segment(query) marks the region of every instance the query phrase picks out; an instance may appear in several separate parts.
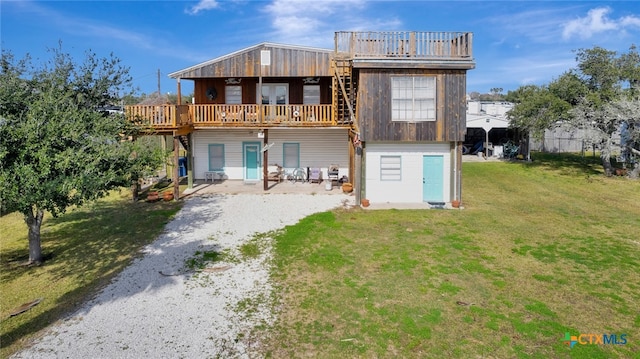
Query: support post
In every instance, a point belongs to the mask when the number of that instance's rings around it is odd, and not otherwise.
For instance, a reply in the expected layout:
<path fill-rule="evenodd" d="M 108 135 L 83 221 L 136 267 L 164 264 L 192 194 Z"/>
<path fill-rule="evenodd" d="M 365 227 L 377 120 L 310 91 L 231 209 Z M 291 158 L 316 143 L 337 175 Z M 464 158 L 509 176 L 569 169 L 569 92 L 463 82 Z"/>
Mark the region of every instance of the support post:
<path fill-rule="evenodd" d="M 361 201 L 361 197 L 362 167 L 362 154 L 363 150 L 362 145 L 357 145 L 355 148 L 355 172 L 354 183 L 355 197 L 356 205 L 360 205 Z"/>
<path fill-rule="evenodd" d="M 193 179 L 194 181 L 193 167 L 192 134 L 190 133 L 188 134 L 187 135 L 187 141 L 188 145 L 186 151 L 187 149 L 186 159 L 187 159 L 186 163 L 188 182 L 188 188 L 191 189 L 193 188 Z"/>
<path fill-rule="evenodd" d="M 174 158 L 174 162 L 172 171 L 173 183 L 173 192 L 175 200 L 179 199 L 179 148 L 180 144 L 177 136 L 173 136 Z"/>
<path fill-rule="evenodd" d="M 263 152 L 263 187 L 264 191 L 268 191 L 268 150 L 267 150 Z M 264 136 L 263 147 L 268 145 L 268 129 L 264 129 Z"/>
<path fill-rule="evenodd" d="M 180 105 L 182 104 L 181 93 L 181 85 L 180 78 L 178 78 L 177 81 L 177 104 L 175 105 Z"/>

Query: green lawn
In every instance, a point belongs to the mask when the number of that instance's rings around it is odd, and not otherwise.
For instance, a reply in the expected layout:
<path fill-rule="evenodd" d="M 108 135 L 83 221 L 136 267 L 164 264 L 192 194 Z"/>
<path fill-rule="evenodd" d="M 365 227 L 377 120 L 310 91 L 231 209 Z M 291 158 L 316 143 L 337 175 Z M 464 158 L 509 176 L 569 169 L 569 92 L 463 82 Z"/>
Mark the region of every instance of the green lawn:
<path fill-rule="evenodd" d="M 109 197 L 81 208 L 73 210 L 58 218 L 46 217 L 42 230 L 43 253 L 47 259 L 43 265 L 36 267 L 23 265 L 28 259 L 27 229 L 22 216 L 16 213 L 0 217 L 0 357 L 5 358 L 25 345 L 26 341 L 68 312 L 77 308 L 131 262 L 141 248 L 155 239 L 163 230 L 165 225 L 181 206 L 181 202 L 131 203 L 128 190 L 121 193 L 115 192 Z M 12 317 L 8 317 L 14 308 L 38 298 L 43 298 L 42 302 L 25 313 Z"/>
<path fill-rule="evenodd" d="M 276 282 L 274 307 L 279 318 L 273 327 L 262 328 L 266 339 L 261 352 L 267 357 L 374 358 L 640 358 L 640 234 L 640 181 L 603 177 L 596 161 L 573 156 L 536 155 L 534 163 L 464 163 L 464 210 L 396 211 L 337 210 L 314 215 L 282 231 L 259 235 L 239 249 L 243 256 L 254 257 L 265 248 L 257 244 L 275 235 L 273 278 Z M 47 218 L 43 228 L 44 252 L 50 259 L 39 267 L 20 266 L 27 258 L 26 228 L 20 215 L 0 217 L 0 357 L 6 357 L 24 345 L 25 341 L 86 300 L 128 264 L 142 246 L 154 240 L 178 209 L 181 203 L 130 203 L 123 193 L 71 212 L 57 219 Z M 572 349 L 563 344 L 564 334 L 626 334 L 626 345 L 575 345 Z M 8 319 L 8 313 L 18 305 L 41 297 L 45 300 L 28 312 Z M 250 302 L 237 310 L 252 310 Z"/>
<path fill-rule="evenodd" d="M 604 178 L 592 159 L 584 160 L 577 156 L 536 155 L 533 163 L 464 163 L 464 210 L 437 210 L 339 211 L 316 214 L 285 230 L 276 239 L 274 278 L 279 282 L 277 300 L 279 320 L 267 334 L 271 338 L 265 345 L 264 354 L 279 358 L 304 357 L 511 358 L 640 358 L 640 191 L 640 182 L 619 178 Z M 626 335 L 626 345 L 575 345 L 572 349 L 562 343 L 566 331 L 572 335 L 589 334 Z"/>

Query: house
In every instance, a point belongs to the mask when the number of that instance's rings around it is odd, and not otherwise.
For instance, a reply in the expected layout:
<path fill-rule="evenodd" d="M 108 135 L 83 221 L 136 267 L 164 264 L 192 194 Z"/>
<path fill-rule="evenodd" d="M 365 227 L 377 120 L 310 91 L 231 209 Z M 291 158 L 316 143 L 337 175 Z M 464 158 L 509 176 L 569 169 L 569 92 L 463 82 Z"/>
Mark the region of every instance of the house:
<path fill-rule="evenodd" d="M 357 202 L 366 197 L 371 202 L 446 204 L 461 197 L 461 153 L 465 136 L 466 86 L 466 71 L 475 67 L 472 51 L 472 34 L 465 32 L 336 32 L 334 50 L 266 43 L 262 43 L 170 74 L 177 81 L 178 105 L 130 106 L 126 110 L 129 117 L 148 122 L 154 133 L 173 136 L 176 148 L 181 144 L 188 151 L 188 182 L 212 178 L 263 182 L 266 191 L 269 171 L 279 164 L 289 174 L 299 168 L 321 168 L 323 178 L 328 178 L 330 166 L 337 165 L 340 178 L 345 176 L 354 184 Z M 194 99 L 181 100 L 181 82 L 185 80 L 194 81 Z"/>

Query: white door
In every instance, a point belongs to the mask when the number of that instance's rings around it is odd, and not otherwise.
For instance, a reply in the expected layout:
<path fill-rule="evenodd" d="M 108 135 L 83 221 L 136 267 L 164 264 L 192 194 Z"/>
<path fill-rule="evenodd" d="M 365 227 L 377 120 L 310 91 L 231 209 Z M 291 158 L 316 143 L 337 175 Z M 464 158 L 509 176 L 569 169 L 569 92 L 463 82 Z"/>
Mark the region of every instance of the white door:
<path fill-rule="evenodd" d="M 266 105 L 283 105 L 288 104 L 288 84 L 262 84 L 262 88 L 261 95 L 262 100 L 261 104 Z"/>

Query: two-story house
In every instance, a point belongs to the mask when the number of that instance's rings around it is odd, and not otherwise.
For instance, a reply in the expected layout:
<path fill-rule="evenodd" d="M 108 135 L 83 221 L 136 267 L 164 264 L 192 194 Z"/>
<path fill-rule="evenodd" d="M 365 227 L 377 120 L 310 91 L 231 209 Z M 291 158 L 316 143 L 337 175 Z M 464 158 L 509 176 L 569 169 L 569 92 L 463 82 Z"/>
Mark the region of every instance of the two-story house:
<path fill-rule="evenodd" d="M 279 164 L 290 174 L 298 168 L 319 168 L 327 180 L 330 166 L 337 165 L 340 177 L 345 176 L 354 184 L 357 201 L 367 197 L 371 203 L 431 203 L 439 205 L 461 200 L 461 165 L 462 143 L 465 139 L 466 71 L 475 67 L 472 51 L 472 34 L 464 32 L 336 32 L 334 50 L 266 43 L 250 47 L 170 74 L 176 80 L 180 105 L 128 106 L 127 115 L 150 123 L 154 133 L 173 135 L 176 146 L 180 143 L 187 149 L 189 182 L 215 177 L 229 180 L 262 181 L 266 190 L 269 167 Z M 181 99 L 181 83 L 185 80 L 194 81 L 194 99 Z"/>

